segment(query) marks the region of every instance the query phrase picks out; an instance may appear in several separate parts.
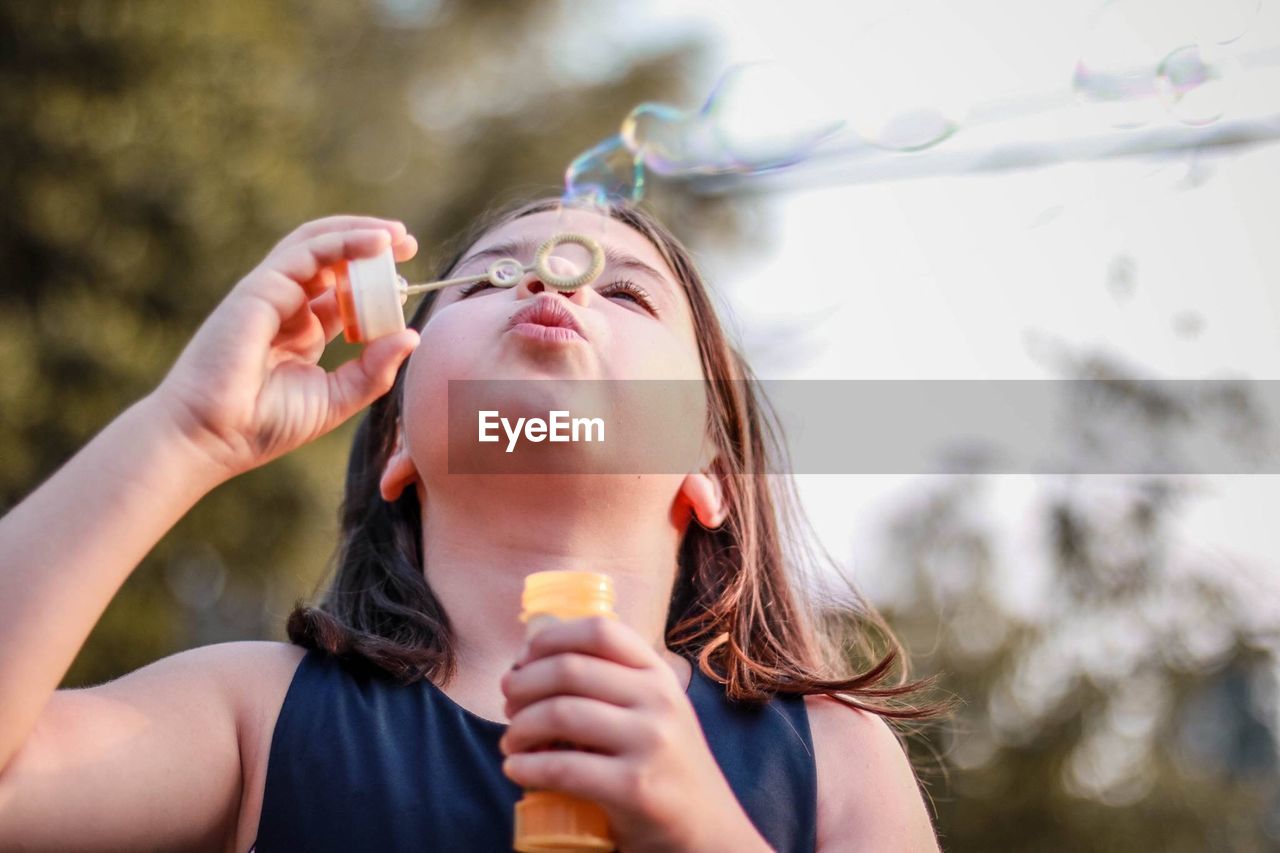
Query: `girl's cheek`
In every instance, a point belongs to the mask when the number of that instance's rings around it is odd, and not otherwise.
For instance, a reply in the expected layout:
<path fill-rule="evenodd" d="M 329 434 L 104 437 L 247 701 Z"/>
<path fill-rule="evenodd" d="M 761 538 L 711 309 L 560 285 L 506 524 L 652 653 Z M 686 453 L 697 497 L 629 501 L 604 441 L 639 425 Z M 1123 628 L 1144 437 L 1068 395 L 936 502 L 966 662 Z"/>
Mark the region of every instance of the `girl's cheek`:
<path fill-rule="evenodd" d="M 448 381 L 450 377 L 465 376 L 465 372 L 459 372 L 457 362 L 463 355 L 454 348 L 449 347 L 438 329 L 429 326 L 423 332 L 420 343 L 411 356 L 405 377 L 403 406 L 404 424 L 415 458 L 420 470 L 442 452 L 448 417 Z"/>
<path fill-rule="evenodd" d="M 467 333 L 467 328 L 446 314 L 435 318 L 422 329 L 420 344 L 413 352 L 411 366 L 420 370 L 424 368 L 432 374 L 441 374 L 446 377 L 461 378 L 468 375 L 468 365 L 475 361 L 475 355 L 469 350 L 476 345 L 476 335 Z"/>
<path fill-rule="evenodd" d="M 646 335 L 614 341 L 614 350 L 607 355 L 623 378 L 686 380 L 698 381 L 704 379 L 700 355 L 695 342 L 679 341 L 664 329 Z"/>

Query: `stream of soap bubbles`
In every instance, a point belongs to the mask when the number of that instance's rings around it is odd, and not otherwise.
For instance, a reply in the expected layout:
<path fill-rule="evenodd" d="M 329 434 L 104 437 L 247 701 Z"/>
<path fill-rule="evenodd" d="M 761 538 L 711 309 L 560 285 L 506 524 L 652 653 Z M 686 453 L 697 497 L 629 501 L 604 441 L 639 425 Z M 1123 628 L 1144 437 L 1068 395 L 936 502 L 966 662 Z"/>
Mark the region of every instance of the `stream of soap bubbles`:
<path fill-rule="evenodd" d="M 1234 51 L 1257 17 L 1262 0 L 1108 0 L 1094 16 L 1074 69 L 1065 69 L 1071 90 L 1038 95 L 982 99 L 965 87 L 965 59 L 980 56 L 985 45 L 972 41 L 972 27 L 945 6 L 909 11 L 873 25 L 851 41 L 840 74 L 806 78 L 776 62 L 751 62 L 729 68 L 699 108 L 689 111 L 664 103 L 642 103 L 630 110 L 615 134 L 575 157 L 565 172 L 564 203 L 589 205 L 641 200 L 654 177 L 685 182 L 696 191 L 720 191 L 754 183 L 818 164 L 827 183 L 1043 165 L 1060 161 L 1198 149 L 1224 144 L 1260 144 L 1280 140 L 1280 44 L 1245 54 Z M 1061 130 L 1053 139 L 1035 135 L 1048 115 Z"/>

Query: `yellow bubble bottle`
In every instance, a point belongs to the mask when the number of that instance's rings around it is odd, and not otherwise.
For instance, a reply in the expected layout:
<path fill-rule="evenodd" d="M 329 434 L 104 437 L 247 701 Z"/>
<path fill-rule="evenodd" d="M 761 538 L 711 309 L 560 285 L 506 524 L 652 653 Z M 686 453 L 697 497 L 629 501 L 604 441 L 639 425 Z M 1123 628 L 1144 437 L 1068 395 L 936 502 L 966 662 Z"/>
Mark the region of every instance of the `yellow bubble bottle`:
<path fill-rule="evenodd" d="M 514 850 L 524 853 L 561 853 L 565 851 L 612 851 L 616 849 L 604 810 L 592 801 L 556 791 L 526 789 L 525 795 L 515 806 Z M 571 571 L 545 571 L 531 574 L 525 580 L 520 618 L 526 625 L 526 638 L 532 638 L 538 631 L 558 621 L 591 616 L 617 617 L 613 610 L 615 594 L 611 577 L 602 573 Z"/>

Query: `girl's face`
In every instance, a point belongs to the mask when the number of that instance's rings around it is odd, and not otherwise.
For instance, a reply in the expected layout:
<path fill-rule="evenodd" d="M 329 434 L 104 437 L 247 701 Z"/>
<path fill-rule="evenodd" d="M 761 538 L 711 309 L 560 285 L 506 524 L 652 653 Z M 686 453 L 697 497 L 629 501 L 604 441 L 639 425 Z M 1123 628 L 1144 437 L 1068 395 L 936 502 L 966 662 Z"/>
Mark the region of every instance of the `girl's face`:
<path fill-rule="evenodd" d="M 513 257 L 527 265 L 540 243 L 558 233 L 575 232 L 594 238 L 606 252 L 606 266 L 595 282 L 567 293 L 545 286 L 532 270 L 513 288 L 454 286 L 440 293 L 423 327 L 420 343 L 410 358 L 405 379 L 404 414 L 407 440 L 420 466 L 445 447 L 431 437 L 443 432 L 449 379 L 702 380 L 703 372 L 692 315 L 683 287 L 653 244 L 644 235 L 622 222 L 597 212 L 570 209 L 529 214 L 493 229 L 467 251 L 449 276 L 480 274 L 498 257 Z M 525 334 L 509 324 L 515 314 L 539 301 L 558 303 L 570 313 L 581 335 L 550 338 Z M 584 269 L 585 253 L 574 255 L 575 246 L 556 250 Z M 701 382 L 680 382 L 666 387 L 701 389 Z M 530 389 L 530 400 L 536 399 L 536 384 L 520 383 Z M 706 409 L 704 399 L 686 403 Z"/>
<path fill-rule="evenodd" d="M 454 286 L 439 295 L 427 321 L 413 362 L 428 362 L 432 372 L 451 378 L 699 379 L 703 377 L 693 323 L 683 288 L 650 240 L 624 223 L 595 212 L 571 209 L 562 212 L 548 211 L 519 218 L 493 230 L 468 250 L 450 276 L 481 274 L 497 257 L 513 257 L 528 265 L 538 245 L 555 234 L 572 231 L 593 237 L 606 252 L 606 268 L 594 282 L 571 292 L 554 291 L 530 272 L 513 288 Z M 538 340 L 506 329 L 509 318 L 519 310 L 538 300 L 557 300 L 569 310 L 581 331 L 581 338 L 555 341 Z M 577 247 L 567 246 L 554 253 L 584 266 Z"/>

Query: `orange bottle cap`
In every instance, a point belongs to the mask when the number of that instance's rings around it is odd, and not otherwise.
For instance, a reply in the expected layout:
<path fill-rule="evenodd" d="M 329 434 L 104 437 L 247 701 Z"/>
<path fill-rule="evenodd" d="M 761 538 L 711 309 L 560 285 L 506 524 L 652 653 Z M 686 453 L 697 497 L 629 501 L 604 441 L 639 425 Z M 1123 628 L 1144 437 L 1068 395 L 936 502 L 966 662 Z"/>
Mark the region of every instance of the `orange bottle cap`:
<path fill-rule="evenodd" d="M 564 618 L 598 615 L 612 615 L 616 596 L 611 576 L 602 573 L 579 571 L 546 571 L 532 573 L 526 577 L 522 597 L 522 612 L 519 619 L 527 622 L 532 615 L 539 613 L 548 613 Z"/>

